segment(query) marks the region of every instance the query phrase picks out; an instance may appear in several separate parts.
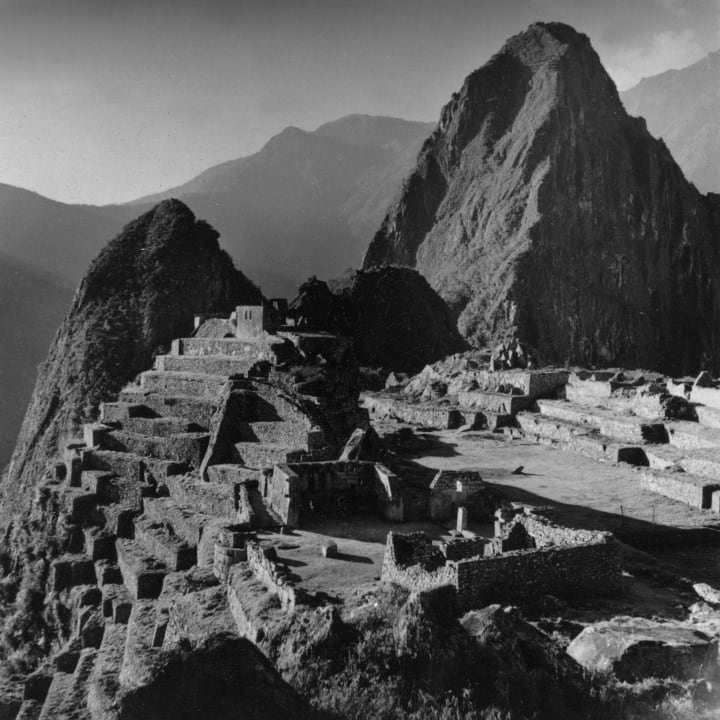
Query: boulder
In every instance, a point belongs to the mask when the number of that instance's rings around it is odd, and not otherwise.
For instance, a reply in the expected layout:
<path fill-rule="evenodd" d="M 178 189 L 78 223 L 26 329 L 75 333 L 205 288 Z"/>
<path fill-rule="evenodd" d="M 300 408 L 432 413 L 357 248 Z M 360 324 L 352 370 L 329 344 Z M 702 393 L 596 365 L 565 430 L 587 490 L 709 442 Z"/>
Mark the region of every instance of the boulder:
<path fill-rule="evenodd" d="M 603 672 L 613 672 L 620 681 L 635 682 L 648 677 L 690 679 L 703 677 L 712 678 L 717 671 L 718 651 L 717 640 L 698 630 L 678 624 L 658 622 L 641 618 L 619 617 L 609 621 L 600 622 L 586 628 L 572 641 L 567 650 L 568 654 L 587 670 Z"/>

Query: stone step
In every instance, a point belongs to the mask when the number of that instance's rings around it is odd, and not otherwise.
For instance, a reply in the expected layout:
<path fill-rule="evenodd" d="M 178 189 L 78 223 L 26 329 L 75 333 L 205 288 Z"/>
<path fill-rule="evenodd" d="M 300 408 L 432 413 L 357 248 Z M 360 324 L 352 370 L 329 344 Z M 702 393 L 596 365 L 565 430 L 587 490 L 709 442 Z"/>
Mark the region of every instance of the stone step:
<path fill-rule="evenodd" d="M 303 423 L 295 421 L 257 421 L 259 422 L 242 423 L 240 427 L 240 439 L 245 442 L 258 442 L 290 446 L 304 449 L 308 449 L 308 437 L 311 429 L 308 422 Z"/>
<path fill-rule="evenodd" d="M 161 591 L 164 578 L 168 571 L 166 567 L 158 559 L 154 557 L 136 540 L 124 539 L 117 539 L 116 544 L 117 557 L 124 583 L 131 595 L 135 599 L 153 599 L 158 597 Z"/>
<path fill-rule="evenodd" d="M 585 406 L 569 401 L 539 399 L 536 404 L 544 416 L 583 425 L 588 425 L 598 429 L 600 434 L 630 443 L 664 443 L 668 441 L 667 431 L 662 421 L 650 422 L 646 419 L 633 416 L 623 416 L 606 409 Z"/>
<path fill-rule="evenodd" d="M 707 427 L 720 429 L 720 409 L 708 406 L 698 405 L 694 407 L 700 424 Z"/>
<path fill-rule="evenodd" d="M 154 521 L 148 518 L 141 517 L 135 520 L 135 541 L 146 550 L 148 554 L 156 558 L 171 571 L 180 571 L 189 569 L 197 563 L 196 546 L 189 544 L 170 529 L 166 524 Z"/>
<path fill-rule="evenodd" d="M 469 408 L 501 414 L 514 415 L 521 411 L 526 409 L 532 404 L 532 400 L 527 395 L 519 394 L 502 393 L 482 390 L 476 390 L 458 393 L 458 404 L 463 408 Z"/>
<path fill-rule="evenodd" d="M 550 445 L 564 451 L 576 453 L 597 461 L 612 463 L 626 462 L 635 465 L 644 465 L 648 462 L 642 448 L 619 442 L 615 439 L 601 435 L 596 428 L 592 428 L 556 419 L 549 419 L 537 414 L 529 413 L 520 413 L 516 419 L 526 436 L 539 442 Z"/>
<path fill-rule="evenodd" d="M 127 624 L 133 603 L 129 592 L 125 585 L 121 583 L 106 584 L 101 588 L 102 592 L 102 605 L 103 615 L 107 620 L 105 627 L 107 632 L 108 628 L 113 626 L 110 622 L 117 624 Z"/>
<path fill-rule="evenodd" d="M 150 436 L 122 430 L 116 430 L 105 435 L 102 441 L 104 450 L 129 453 L 143 457 L 172 461 L 189 466 L 199 467 L 207 448 L 210 436 L 208 433 L 183 433 L 164 436 Z"/>
<path fill-rule="evenodd" d="M 43 706 L 43 702 L 35 699 L 25 699 L 22 703 L 14 720 L 38 720 L 42 711 Z"/>
<path fill-rule="evenodd" d="M 139 600 L 133 606 L 127 626 L 127 631 L 122 661 L 118 678 L 120 685 L 130 688 L 146 686 L 155 676 L 158 665 L 162 660 L 161 649 L 153 647 L 154 632 L 157 622 L 158 609 L 157 602 L 153 600 Z"/>
<path fill-rule="evenodd" d="M 662 495 L 694 507 L 707 509 L 711 508 L 712 493 L 720 488 L 720 483 L 707 478 L 683 472 L 666 472 L 649 469 L 641 471 L 641 487 L 645 489 Z"/>
<path fill-rule="evenodd" d="M 245 375 L 257 363 L 255 359 L 246 359 L 240 356 L 226 355 L 162 355 L 155 358 L 155 369 L 159 371 L 184 372 L 221 376 L 225 378 L 232 376 Z"/>
<path fill-rule="evenodd" d="M 81 474 L 81 486 L 84 490 L 97 496 L 99 502 L 101 503 L 108 500 L 111 482 L 117 476 L 113 472 L 101 470 L 83 470 Z"/>
<path fill-rule="evenodd" d="M 178 476 L 168 480 L 167 485 L 170 493 L 170 497 L 180 504 L 185 505 L 208 515 L 218 517 L 234 517 L 237 507 L 236 496 L 237 492 L 235 485 L 213 482 L 203 482 L 192 476 Z"/>
<path fill-rule="evenodd" d="M 119 685 L 119 675 L 124 654 L 127 631 L 127 624 L 118 624 L 106 623 L 102 643 L 99 650 L 90 680 L 87 701 L 87 705 L 94 720 L 108 719 L 114 717 L 114 706 Z"/>
<path fill-rule="evenodd" d="M 209 428 L 214 414 L 218 406 L 218 399 L 196 397 L 180 394 L 171 395 L 145 392 L 137 388 L 130 388 L 121 391 L 120 396 L 121 401 L 142 405 L 148 413 L 152 413 L 160 417 L 182 417 L 195 423 L 203 429 Z"/>
<path fill-rule="evenodd" d="M 98 512 L 102 519 L 103 529 L 109 533 L 121 538 L 128 538 L 132 537 L 133 525 L 133 521 L 136 516 L 140 514 L 141 510 L 136 508 L 113 503 L 99 507 Z"/>
<path fill-rule="evenodd" d="M 140 389 L 146 392 L 174 395 L 182 395 L 198 397 L 206 397 L 217 399 L 221 396 L 227 381 L 225 377 L 221 376 L 187 372 L 168 372 L 151 370 L 140 373 Z"/>
<path fill-rule="evenodd" d="M 241 442 L 233 444 L 232 458 L 233 462 L 244 465 L 248 467 L 260 469 L 289 461 L 299 460 L 304 450 L 294 447 L 278 444 L 251 442 Z"/>
<path fill-rule="evenodd" d="M 198 512 L 194 507 L 190 507 L 180 504 L 172 496 L 145 500 L 144 514 L 147 519 L 155 523 L 164 523 L 180 538 L 190 546 L 197 546 L 203 534 L 203 526 L 213 518 L 209 514 Z"/>
<path fill-rule="evenodd" d="M 667 425 L 670 444 L 681 449 L 692 450 L 697 449 L 720 448 L 720 428 L 712 428 L 699 423 L 688 421 L 675 421 Z"/>
<path fill-rule="evenodd" d="M 121 420 L 120 423 L 121 429 L 127 432 L 158 437 L 165 437 L 183 433 L 192 433 L 205 432 L 204 428 L 194 423 L 186 418 L 178 417 L 154 417 L 150 418 L 138 417 Z"/>

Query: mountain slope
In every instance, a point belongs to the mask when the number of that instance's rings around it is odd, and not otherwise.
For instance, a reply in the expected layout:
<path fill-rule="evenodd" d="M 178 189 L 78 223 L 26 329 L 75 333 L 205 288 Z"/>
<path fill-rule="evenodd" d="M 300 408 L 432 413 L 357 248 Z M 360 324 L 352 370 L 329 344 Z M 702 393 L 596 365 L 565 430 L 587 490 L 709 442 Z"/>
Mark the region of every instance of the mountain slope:
<path fill-rule="evenodd" d="M 703 192 L 720 192 L 720 51 L 710 54 L 702 60 L 682 70 L 671 70 L 649 78 L 645 78 L 637 85 L 621 94 L 621 99 L 630 114 L 644 117 L 652 134 L 663 139 L 688 178 Z"/>
<path fill-rule="evenodd" d="M 53 276 L 42 273 L 27 265 L 0 253 L 0 306 L 4 310 L 0 315 L 0 383 L 0 409 L 0 470 L 8 463 L 35 380 L 37 367 L 45 357 L 53 337 L 72 299 L 72 287 Z"/>
<path fill-rule="evenodd" d="M 127 382 L 151 364 L 153 354 L 161 346 L 167 346 L 171 339 L 191 331 L 193 313 L 229 311 L 240 303 L 256 304 L 262 298 L 257 288 L 233 266 L 229 256 L 219 248 L 216 231 L 203 221 L 197 221 L 189 209 L 177 200 L 167 200 L 128 225 L 99 254 L 84 277 L 42 367 L 1 489 L 3 512 L 0 521 L 8 521 L 10 513 L 23 509 L 32 499 L 31 486 L 42 478 L 47 461 L 54 457 L 61 437 L 96 416 L 98 403 L 111 397 Z"/>
<path fill-rule="evenodd" d="M 310 275 L 333 276 L 360 262 L 362 251 L 400 187 L 432 125 L 395 119 L 364 116 L 348 116 L 309 132 L 290 127 L 274 137 L 256 154 L 213 167 L 187 183 L 163 193 L 139 200 L 132 205 L 140 209 L 167 196 L 179 197 L 220 231 L 224 246 L 268 294 L 293 296 L 300 281 Z"/>
<path fill-rule="evenodd" d="M 610 363 L 696 372 L 704 354 L 720 358 L 720 285 L 717 242 L 720 204 L 717 197 L 704 197 L 688 183 L 664 144 L 648 134 L 644 121 L 629 117 L 588 39 L 565 24 L 537 24 L 512 39 L 484 67 L 471 74 L 443 110 L 439 124 L 421 154 L 400 201 L 392 208 L 366 253 L 365 268 L 390 263 L 416 266 L 457 312 L 461 333 L 478 343 L 514 334 L 538 350 L 544 362 Z"/>

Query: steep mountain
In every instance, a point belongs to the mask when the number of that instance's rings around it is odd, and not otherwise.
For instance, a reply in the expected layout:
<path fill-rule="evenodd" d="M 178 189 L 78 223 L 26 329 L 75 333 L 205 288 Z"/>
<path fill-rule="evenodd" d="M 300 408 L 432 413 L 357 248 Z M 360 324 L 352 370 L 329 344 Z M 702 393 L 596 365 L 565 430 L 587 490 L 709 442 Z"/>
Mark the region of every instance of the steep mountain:
<path fill-rule="evenodd" d="M 54 276 L 40 272 L 26 264 L 0 253 L 0 306 L 3 310 L 0 316 L 0 383 L 1 392 L 0 397 L 0 468 L 5 467 L 10 457 L 24 413 L 34 385 L 37 367 L 45 357 L 53 337 L 72 299 L 72 287 Z"/>
<path fill-rule="evenodd" d="M 661 368 L 671 372 L 696 372 L 705 354 L 720 359 L 720 296 L 719 259 L 720 197 L 701 195 L 685 178 L 664 143 L 651 137 L 643 120 L 627 116 L 614 85 L 587 38 L 564 24 L 537 24 L 513 38 L 484 67 L 472 73 L 442 111 L 440 122 L 425 146 L 399 200 L 390 211 L 368 249 L 363 265 L 402 264 L 417 268 L 456 311 L 461 333 L 478 344 L 517 334 L 524 344 L 535 347 L 544 362 L 608 363 Z"/>
<path fill-rule="evenodd" d="M 262 300 L 258 289 L 239 271 L 218 244 L 218 233 L 204 221 L 197 220 L 189 209 L 177 200 L 166 200 L 125 227 L 121 233 L 105 247 L 91 265 L 74 296 L 70 310 L 61 325 L 39 375 L 2 488 L 3 521 L 32 500 L 31 486 L 41 478 L 48 460 L 55 456 L 60 439 L 81 423 L 96 417 L 98 403 L 113 396 L 125 383 L 151 364 L 153 353 L 176 337 L 190 332 L 193 313 L 229 311 L 238 303 L 254 304 Z"/>
<path fill-rule="evenodd" d="M 30 191 L 0 183 L 0 252 L 6 257 L 25 263 L 38 271 L 51 274 L 74 285 L 80 280 L 92 259 L 104 244 L 118 232 L 123 222 L 116 213 L 100 209 L 66 204 L 57 202 Z"/>
<path fill-rule="evenodd" d="M 417 372 L 424 366 L 463 349 L 466 345 L 458 332 L 449 309 L 446 304 L 419 273 L 408 268 L 385 267 L 376 269 L 355 271 L 331 282 L 330 287 L 343 306 L 348 325 L 346 332 L 353 338 L 358 359 L 362 365 L 375 367 L 379 366 L 406 372 Z"/>
<path fill-rule="evenodd" d="M 139 200 L 133 205 L 140 208 L 169 196 L 180 198 L 220 230 L 224 246 L 241 266 L 259 282 L 266 294 L 293 296 L 301 280 L 313 274 L 323 277 L 333 276 L 360 262 L 362 251 L 400 187 L 432 125 L 389 118 L 354 115 L 323 125 L 313 133 L 290 127 L 273 138 L 256 154 L 213 167 L 187 183 L 163 193 Z"/>
<path fill-rule="evenodd" d="M 687 177 L 703 192 L 720 192 L 720 74 L 720 50 L 681 70 L 671 70 L 649 78 L 644 78 L 638 85 L 620 94 L 621 98 L 629 114 L 644 117 L 652 134 L 664 140 Z"/>

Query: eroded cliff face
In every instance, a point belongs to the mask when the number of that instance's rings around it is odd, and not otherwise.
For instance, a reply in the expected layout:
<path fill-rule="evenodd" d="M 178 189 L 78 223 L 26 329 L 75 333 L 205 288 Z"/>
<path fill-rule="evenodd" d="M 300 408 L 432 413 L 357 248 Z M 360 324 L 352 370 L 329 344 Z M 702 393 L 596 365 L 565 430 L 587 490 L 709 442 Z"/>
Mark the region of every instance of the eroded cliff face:
<path fill-rule="evenodd" d="M 695 372 L 705 356 L 719 357 L 720 273 L 718 250 L 720 207 L 718 196 L 704 196 L 688 183 L 664 144 L 650 136 L 643 120 L 629 117 L 587 37 L 562 24 L 537 24 L 510 40 L 487 65 L 471 74 L 443 110 L 438 126 L 424 146 L 400 201 L 391 209 L 367 251 L 364 267 L 394 263 L 417 267 L 457 313 L 460 332 L 476 344 L 517 334 L 524 343 L 536 348 L 542 361 L 650 366 L 672 372 Z"/>
<path fill-rule="evenodd" d="M 234 268 L 230 257 L 218 247 L 218 233 L 177 200 L 166 200 L 125 227 L 121 233 L 105 247 L 92 264 L 76 291 L 70 310 L 57 333 L 46 360 L 40 367 L 34 393 L 23 423 L 14 452 L 1 487 L 2 505 L 0 527 L 6 527 L 13 514 L 25 512 L 33 498 L 32 487 L 40 480 L 49 462 L 56 459 L 59 440 L 85 422 L 95 419 L 99 402 L 113 398 L 122 386 L 151 365 L 153 354 L 176 337 L 189 334 L 194 313 L 230 311 L 238 304 L 254 304 L 262 300 L 260 290 Z"/>

